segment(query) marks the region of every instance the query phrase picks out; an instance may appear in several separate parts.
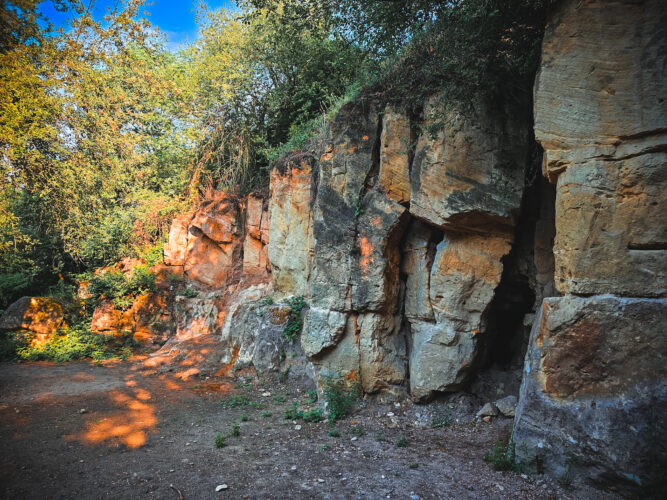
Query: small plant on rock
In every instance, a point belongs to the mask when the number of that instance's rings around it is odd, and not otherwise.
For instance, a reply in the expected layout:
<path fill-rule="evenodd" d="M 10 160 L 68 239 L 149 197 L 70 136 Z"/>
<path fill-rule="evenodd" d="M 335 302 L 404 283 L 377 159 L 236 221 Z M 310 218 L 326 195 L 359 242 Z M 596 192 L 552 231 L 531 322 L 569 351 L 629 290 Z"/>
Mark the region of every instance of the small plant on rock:
<path fill-rule="evenodd" d="M 286 301 L 290 308 L 289 318 L 285 327 L 284 326 L 283 334 L 287 339 L 291 341 L 298 336 L 302 329 L 303 321 L 301 314 L 302 310 L 307 306 L 307 304 L 302 296 L 301 296 L 291 298 Z"/>
<path fill-rule="evenodd" d="M 359 394 L 359 384 L 347 385 L 343 379 L 328 378 L 325 383 L 324 392 L 324 397 L 327 403 L 327 408 L 329 412 L 329 421 L 332 422 L 345 418 L 351 411 L 354 406 Z"/>

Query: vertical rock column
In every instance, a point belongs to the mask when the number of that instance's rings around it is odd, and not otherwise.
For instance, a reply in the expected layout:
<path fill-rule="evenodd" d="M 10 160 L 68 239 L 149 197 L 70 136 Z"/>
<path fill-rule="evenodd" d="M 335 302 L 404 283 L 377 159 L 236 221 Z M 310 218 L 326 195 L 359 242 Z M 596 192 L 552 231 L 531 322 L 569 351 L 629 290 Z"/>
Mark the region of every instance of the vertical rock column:
<path fill-rule="evenodd" d="M 534 324 L 529 345 L 514 432 L 515 442 L 539 458 L 548 473 L 649 489 L 664 479 L 664 464 L 667 458 L 666 418 L 667 412 L 667 301 L 667 134 L 665 9 L 659 0 L 632 2 L 562 2 L 552 14 L 543 44 L 542 63 L 535 86 L 535 136 L 545 149 L 543 172 L 556 187 L 555 286 L 565 297 L 545 299 Z"/>

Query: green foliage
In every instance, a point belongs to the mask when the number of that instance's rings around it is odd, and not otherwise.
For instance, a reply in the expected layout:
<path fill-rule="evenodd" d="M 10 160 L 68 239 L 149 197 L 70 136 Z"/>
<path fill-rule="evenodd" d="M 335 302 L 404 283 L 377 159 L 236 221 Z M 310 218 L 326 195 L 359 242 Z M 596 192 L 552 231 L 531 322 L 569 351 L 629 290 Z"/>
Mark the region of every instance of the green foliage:
<path fill-rule="evenodd" d="M 120 358 L 124 359 L 132 355 L 132 348 L 137 345 L 130 332 L 118 337 L 106 337 L 93 333 L 86 324 L 81 323 L 65 328 L 54 334 L 48 342 L 40 345 L 29 345 L 34 335 L 30 332 L 0 332 L 0 359 L 5 360 L 32 361 L 54 361 L 60 363 L 89 358 L 97 361 Z"/>
<path fill-rule="evenodd" d="M 419 464 L 417 463 L 410 463 L 409 466 L 410 469 L 417 469 L 419 466 Z"/>
<path fill-rule="evenodd" d="M 406 437 L 404 436 L 402 436 L 402 437 L 398 439 L 396 443 L 396 447 L 403 448 L 408 446 L 408 441 Z"/>
<path fill-rule="evenodd" d="M 451 412 L 450 408 L 446 405 L 436 405 L 433 410 L 432 421 L 432 427 L 437 428 L 448 427 L 451 423 Z"/>
<path fill-rule="evenodd" d="M 355 436 L 360 437 L 364 435 L 365 431 L 362 425 L 361 424 L 357 424 L 350 427 L 350 433 L 354 435 Z"/>
<path fill-rule="evenodd" d="M 317 408 L 303 412 L 302 419 L 306 422 L 318 422 L 323 420 L 324 418 L 322 409 Z"/>
<path fill-rule="evenodd" d="M 246 422 L 250 419 L 249 418 L 248 414 L 244 413 L 243 413 L 240 418 L 241 422 Z"/>
<path fill-rule="evenodd" d="M 194 298 L 198 296 L 198 291 L 192 288 L 186 288 L 180 292 L 180 295 L 185 297 L 188 298 Z"/>
<path fill-rule="evenodd" d="M 331 429 L 330 431 L 329 429 L 328 435 L 331 437 L 340 437 L 341 435 L 339 431 L 340 430 L 335 429 Z"/>
<path fill-rule="evenodd" d="M 222 406 L 228 409 L 235 408 L 239 408 L 250 405 L 251 402 L 248 396 L 242 394 L 240 395 L 233 395 L 226 399 L 222 401 Z"/>
<path fill-rule="evenodd" d="M 283 415 L 285 420 L 295 420 L 303 417 L 303 412 L 298 410 L 298 406 L 297 402 L 294 402 L 292 406 L 293 407 L 289 407 L 285 410 Z"/>
<path fill-rule="evenodd" d="M 268 411 L 264 410 L 266 411 L 262 411 L 261 415 L 263 419 L 264 418 L 268 418 L 272 416 L 272 413 Z"/>
<path fill-rule="evenodd" d="M 234 423 L 232 427 L 232 429 L 229 434 L 229 436 L 233 437 L 237 437 L 240 436 L 241 432 L 240 431 L 240 426 L 238 423 Z"/>
<path fill-rule="evenodd" d="M 219 449 L 225 447 L 226 445 L 225 438 L 222 434 L 218 433 L 215 438 L 214 442 L 214 446 Z"/>
<path fill-rule="evenodd" d="M 379 442 L 384 442 L 387 440 L 383 433 L 380 431 L 379 430 L 376 434 L 376 440 Z"/>
<path fill-rule="evenodd" d="M 318 396 L 316 390 L 309 388 L 306 394 L 308 398 L 309 403 L 312 404 L 316 402 L 318 400 Z"/>
<path fill-rule="evenodd" d="M 359 396 L 359 388 L 358 384 L 346 384 L 345 380 L 330 377 L 326 379 L 323 395 L 327 404 L 327 409 L 329 413 L 329 421 L 332 422 L 343 419 L 349 415 L 355 404 Z"/>
<path fill-rule="evenodd" d="M 155 291 L 155 274 L 151 271 L 147 265 L 136 266 L 131 273 L 125 273 L 121 270 L 110 269 L 94 275 L 90 276 L 89 281 L 88 289 L 94 300 L 98 302 L 103 298 L 107 300 L 111 300 L 115 308 L 122 310 L 126 310 L 131 306 L 134 299 L 138 296 L 147 293 Z"/>
<path fill-rule="evenodd" d="M 259 305 L 264 306 L 266 306 L 274 304 L 274 300 L 273 297 L 269 296 L 264 298 L 259 301 Z"/>
<path fill-rule="evenodd" d="M 523 458 L 517 457 L 515 443 L 512 434 L 508 437 L 500 439 L 494 443 L 492 451 L 485 453 L 484 460 L 492 464 L 493 468 L 500 471 L 511 471 L 517 473 L 525 473 L 533 471 L 534 460 L 528 458 L 529 455 L 524 445 Z"/>
<path fill-rule="evenodd" d="M 286 301 L 290 308 L 289 318 L 284 328 L 283 333 L 284 336 L 291 341 L 302 332 L 303 321 L 301 314 L 302 310 L 307 306 L 307 304 L 302 296 L 301 296 L 291 298 Z"/>

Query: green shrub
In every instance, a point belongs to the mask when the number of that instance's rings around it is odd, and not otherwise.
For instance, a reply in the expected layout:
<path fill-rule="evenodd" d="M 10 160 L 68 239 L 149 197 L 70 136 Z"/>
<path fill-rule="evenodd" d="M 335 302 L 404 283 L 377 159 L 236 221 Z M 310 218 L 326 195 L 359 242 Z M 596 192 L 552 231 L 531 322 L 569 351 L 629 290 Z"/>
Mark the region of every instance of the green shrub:
<path fill-rule="evenodd" d="M 298 410 L 298 405 L 295 401 L 290 409 L 290 407 L 286 408 L 283 414 L 285 420 L 294 420 L 299 419 L 303 417 L 303 412 Z"/>
<path fill-rule="evenodd" d="M 187 298 L 194 298 L 198 296 L 198 291 L 195 290 L 191 288 L 186 288 L 179 294 Z"/>
<path fill-rule="evenodd" d="M 230 432 L 229 436 L 236 437 L 240 436 L 240 426 L 238 423 L 234 423 Z"/>
<path fill-rule="evenodd" d="M 330 377 L 326 379 L 324 390 L 324 397 L 327 403 L 327 407 L 329 414 L 329 421 L 332 422 L 345 418 L 353 408 L 359 395 L 359 384 L 347 385 L 344 380 Z"/>
<path fill-rule="evenodd" d="M 500 471 L 512 471 L 518 473 L 532 472 L 533 460 L 528 458 L 529 454 L 525 446 L 523 452 L 524 458 L 517 457 L 515 443 L 511 433 L 508 438 L 499 439 L 494 443 L 492 451 L 484 454 L 484 460 L 492 464 L 494 469 Z"/>
<path fill-rule="evenodd" d="M 247 395 L 232 395 L 232 396 L 222 401 L 222 406 L 227 409 L 234 408 L 239 408 L 250 405 L 251 402 Z"/>
<path fill-rule="evenodd" d="M 408 442 L 407 438 L 403 436 L 404 437 L 399 438 L 396 443 L 396 447 L 402 448 L 408 446 Z"/>
<path fill-rule="evenodd" d="M 448 406 L 444 405 L 436 405 L 433 412 L 432 421 L 432 427 L 437 428 L 448 427 L 451 423 L 451 411 Z"/>
<path fill-rule="evenodd" d="M 340 433 L 339 430 L 335 429 L 331 429 L 328 433 L 329 436 L 334 437 L 340 437 Z"/>
<path fill-rule="evenodd" d="M 155 274 L 151 271 L 147 265 L 135 267 L 131 273 L 127 274 L 120 270 L 108 270 L 97 275 L 93 275 L 89 277 L 89 281 L 88 290 L 92 296 L 94 302 L 98 302 L 102 297 L 108 300 L 111 300 L 115 308 L 122 310 L 128 310 L 137 296 L 150 292 L 155 292 Z"/>
<path fill-rule="evenodd" d="M 322 409 L 317 408 L 317 409 L 310 410 L 303 413 L 302 419 L 306 422 L 318 422 L 324 420 Z"/>
<path fill-rule="evenodd" d="M 303 320 L 301 316 L 302 311 L 307 305 L 302 296 L 301 296 L 291 298 L 286 301 L 290 308 L 290 312 L 288 321 L 283 331 L 284 336 L 291 341 L 300 333 L 303 325 Z"/>
<path fill-rule="evenodd" d="M 219 449 L 220 448 L 222 448 L 226 446 L 225 438 L 222 434 L 218 433 L 215 438 L 214 443 L 215 447 Z"/>
<path fill-rule="evenodd" d="M 355 436 L 360 437 L 364 435 L 365 431 L 362 425 L 358 424 L 359 425 L 352 425 L 349 432 Z"/>

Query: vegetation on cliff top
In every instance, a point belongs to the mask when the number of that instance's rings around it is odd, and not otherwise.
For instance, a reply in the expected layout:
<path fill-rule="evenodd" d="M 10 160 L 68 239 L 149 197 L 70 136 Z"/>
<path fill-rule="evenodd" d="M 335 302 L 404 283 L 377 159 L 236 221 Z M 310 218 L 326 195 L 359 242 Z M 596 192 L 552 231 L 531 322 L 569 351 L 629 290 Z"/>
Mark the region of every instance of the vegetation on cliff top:
<path fill-rule="evenodd" d="M 373 0 L 239 0 L 234 11 L 198 6 L 199 37 L 176 52 L 168 51 L 163 35 L 142 15 L 142 0 L 123 0 L 102 19 L 94 18 L 91 7 L 76 0 L 59 0 L 52 3 L 71 17 L 67 25 L 56 30 L 41 16 L 37 0 L 14 0 L 0 4 L 0 235 L 0 309 L 22 294 L 33 294 L 58 281 L 58 274 L 66 277 L 131 256 L 150 257 L 159 254 L 173 216 L 190 208 L 205 187 L 246 192 L 267 185 L 270 164 L 287 151 L 312 147 L 313 133 L 320 133 L 341 103 L 363 91 L 418 108 L 426 95 L 439 91 L 451 102 L 471 102 L 482 94 L 519 101 L 528 100 L 543 27 L 544 2 L 485 0 L 390 2 Z"/>

